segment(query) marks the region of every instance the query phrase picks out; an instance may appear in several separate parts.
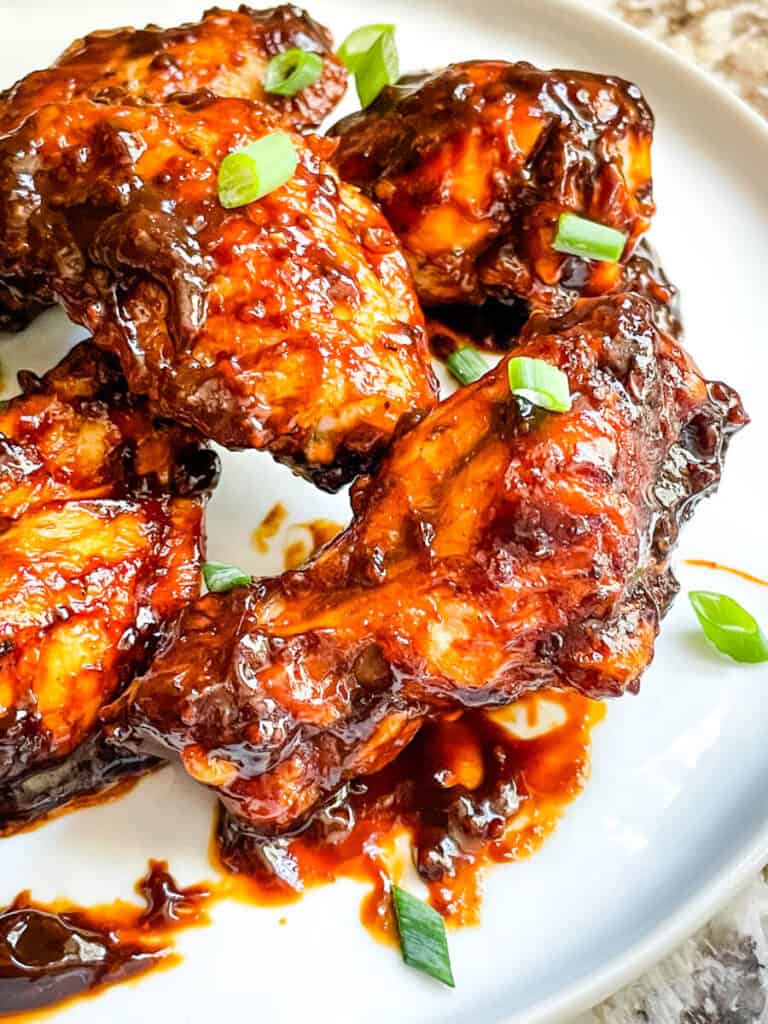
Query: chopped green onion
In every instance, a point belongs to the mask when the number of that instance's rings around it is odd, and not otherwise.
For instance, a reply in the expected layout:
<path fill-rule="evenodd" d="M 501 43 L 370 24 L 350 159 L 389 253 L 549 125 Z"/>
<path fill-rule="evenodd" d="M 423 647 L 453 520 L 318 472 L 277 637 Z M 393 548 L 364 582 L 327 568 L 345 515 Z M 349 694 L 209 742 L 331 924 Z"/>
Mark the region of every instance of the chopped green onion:
<path fill-rule="evenodd" d="M 756 621 L 741 605 L 729 596 L 715 592 L 701 591 L 690 591 L 689 598 L 704 633 L 708 640 L 720 651 L 738 662 L 755 663 L 768 661 L 768 640 Z"/>
<path fill-rule="evenodd" d="M 267 66 L 264 77 L 264 89 L 268 93 L 286 96 L 292 96 L 318 81 L 322 74 L 323 60 L 319 54 L 297 48 L 291 48 L 274 56 Z"/>
<path fill-rule="evenodd" d="M 451 353 L 446 360 L 446 366 L 453 376 L 463 385 L 467 385 L 481 378 L 490 368 L 478 351 L 471 346 L 464 346 Z"/>
<path fill-rule="evenodd" d="M 440 914 L 430 906 L 393 884 L 392 899 L 403 958 L 406 964 L 424 972 L 451 987 L 455 987 L 451 966 L 444 921 Z"/>
<path fill-rule="evenodd" d="M 292 177 L 296 169 L 298 158 L 291 137 L 283 132 L 274 132 L 259 139 L 245 147 L 227 154 L 220 166 L 218 176 L 218 194 L 221 205 L 227 209 L 237 208 L 262 198 L 282 185 Z"/>
<path fill-rule="evenodd" d="M 246 585 L 251 582 L 251 576 L 237 567 L 221 563 L 208 562 L 202 565 L 202 574 L 208 590 L 214 593 L 220 593 L 228 591 L 237 586 Z"/>
<path fill-rule="evenodd" d="M 557 232 L 552 247 L 561 252 L 599 261 L 618 262 L 623 254 L 626 238 L 625 234 L 618 230 L 571 213 L 564 213 L 559 216 Z"/>
<path fill-rule="evenodd" d="M 355 76 L 357 92 L 362 108 L 368 107 L 386 86 L 394 84 L 399 79 L 399 60 L 393 30 L 381 33 L 356 65 Z"/>
<path fill-rule="evenodd" d="M 385 33 L 394 34 L 395 26 L 391 24 L 373 24 L 360 27 L 352 32 L 345 38 L 338 51 L 338 55 L 350 72 L 355 73 L 370 49 L 380 36 Z"/>
<path fill-rule="evenodd" d="M 568 412 L 572 406 L 567 375 L 560 369 L 541 359 L 526 357 L 514 357 L 508 361 L 508 380 L 511 393 L 526 400 L 537 407 L 556 412 Z"/>

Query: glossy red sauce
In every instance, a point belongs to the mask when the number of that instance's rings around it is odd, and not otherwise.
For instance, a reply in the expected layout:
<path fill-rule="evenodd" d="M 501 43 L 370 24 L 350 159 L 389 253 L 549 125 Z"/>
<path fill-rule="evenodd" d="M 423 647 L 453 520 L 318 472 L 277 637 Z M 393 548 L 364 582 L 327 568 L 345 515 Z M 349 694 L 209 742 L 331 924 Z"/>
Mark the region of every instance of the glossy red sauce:
<path fill-rule="evenodd" d="M 348 876 L 371 885 L 360 912 L 364 925 L 379 938 L 393 937 L 389 892 L 392 881 L 397 881 L 408 860 L 401 847 L 410 847 L 413 861 L 428 890 L 430 901 L 453 926 L 479 923 L 484 873 L 491 863 L 518 860 L 534 853 L 555 828 L 566 806 L 579 794 L 588 779 L 592 728 L 604 715 L 604 705 L 572 693 L 548 692 L 526 698 L 501 713 L 472 712 L 425 726 L 397 760 L 377 774 L 359 781 L 297 837 L 266 842 L 244 832 L 224 814 L 218 822 L 214 845 L 216 865 L 240 877 L 227 894 L 263 903 L 285 903 L 298 899 L 306 888 Z M 521 715 L 530 729 L 537 727 L 542 698 L 559 717 L 559 725 L 525 740 L 507 730 L 503 719 Z"/>

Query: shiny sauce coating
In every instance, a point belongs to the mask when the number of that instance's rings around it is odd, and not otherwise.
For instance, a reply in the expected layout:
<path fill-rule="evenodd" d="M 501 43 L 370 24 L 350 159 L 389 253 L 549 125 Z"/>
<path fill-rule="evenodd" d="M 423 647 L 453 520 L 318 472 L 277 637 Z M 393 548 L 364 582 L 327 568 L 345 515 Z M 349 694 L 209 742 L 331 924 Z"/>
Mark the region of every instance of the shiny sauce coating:
<path fill-rule="evenodd" d="M 268 840 L 250 833 L 223 811 L 217 825 L 213 855 L 221 867 L 241 877 L 232 894 L 261 903 L 283 903 L 297 900 L 305 889 L 347 876 L 370 884 L 360 915 L 365 926 L 379 938 L 394 938 L 389 891 L 403 870 L 403 839 L 410 846 L 416 870 L 427 887 L 431 904 L 454 926 L 479 923 L 483 879 L 489 864 L 521 859 L 535 852 L 553 831 L 565 807 L 580 793 L 588 778 L 592 728 L 604 716 L 604 705 L 575 693 L 541 691 L 497 712 L 469 712 L 427 724 L 399 757 L 380 772 L 349 785 L 338 798 L 315 815 L 308 829 L 293 837 Z"/>
<path fill-rule="evenodd" d="M 151 861 L 148 872 L 135 887 L 144 900 L 144 907 L 118 900 L 108 905 L 84 908 L 60 901 L 47 904 L 35 902 L 28 891 L 20 893 L 9 907 L 0 913 L 0 1014 L 17 1018 L 87 993 L 95 994 L 106 987 L 158 968 L 178 963 L 178 957 L 169 950 L 169 938 L 179 930 L 207 923 L 205 908 L 211 896 L 206 885 L 179 888 L 164 862 Z"/>

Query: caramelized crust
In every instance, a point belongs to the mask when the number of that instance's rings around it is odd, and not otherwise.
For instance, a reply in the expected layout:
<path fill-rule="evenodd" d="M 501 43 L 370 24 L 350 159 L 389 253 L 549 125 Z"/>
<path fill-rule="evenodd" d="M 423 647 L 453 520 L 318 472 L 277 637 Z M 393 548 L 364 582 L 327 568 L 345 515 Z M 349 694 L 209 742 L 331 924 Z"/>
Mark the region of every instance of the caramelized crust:
<path fill-rule="evenodd" d="M 292 136 L 299 162 L 294 178 L 261 200 L 227 212 L 218 201 L 216 174 L 226 153 L 281 127 L 274 112 L 248 101 L 197 96 L 190 102 L 153 107 L 98 104 L 86 99 L 44 107 L 0 145 L 0 274 L 13 276 L 45 275 L 72 318 L 92 330 L 97 343 L 118 353 L 132 390 L 149 396 L 162 414 L 186 423 L 229 448 L 265 448 L 327 489 L 334 489 L 376 460 L 403 417 L 421 414 L 434 404 L 436 387 L 429 365 L 422 317 L 398 243 L 379 211 L 353 187 L 340 183 L 325 161 L 334 144 L 315 136 Z"/>
<path fill-rule="evenodd" d="M 206 90 L 217 95 L 249 97 L 269 103 L 287 126 L 299 130 L 318 126 L 343 96 L 346 88 L 346 71 L 334 54 L 331 33 L 302 10 L 289 4 L 258 11 L 242 5 L 235 12 L 212 7 L 199 22 L 166 29 L 151 25 L 143 29 L 125 28 L 94 32 L 72 43 L 52 67 L 29 74 L 0 95 L 0 136 L 17 129 L 25 119 L 47 104 L 67 102 L 77 97 L 118 95 L 142 103 L 162 103 L 174 94 Z M 294 46 L 321 54 L 324 61 L 321 79 L 293 97 L 280 97 L 263 91 L 263 75 L 270 58 Z M 33 275 L 0 279 L 0 329 L 19 330 L 55 299 L 46 280 Z"/>
<path fill-rule="evenodd" d="M 475 61 L 450 66 L 433 74 L 403 78 L 398 85 L 384 90 L 372 107 L 343 119 L 332 131 L 341 144 L 333 160 L 342 178 L 357 185 L 378 201 L 404 246 L 422 303 L 480 302 L 489 295 L 526 298 L 533 307 L 555 314 L 564 313 L 580 295 L 596 295 L 617 289 L 622 266 L 562 255 L 551 247 L 560 213 L 570 211 L 626 232 L 625 259 L 629 257 L 653 214 L 650 153 L 654 119 L 638 88 L 620 79 L 573 71 L 542 71 L 526 63 Z"/>
<path fill-rule="evenodd" d="M 632 295 L 582 301 L 559 322 L 536 314 L 523 331 L 515 354 L 543 359 L 567 372 L 574 403 L 569 413 L 545 413 L 509 395 L 506 359 L 479 381 L 451 396 L 394 445 L 376 475 L 353 490 L 354 523 L 304 568 L 221 595 L 208 595 L 184 610 L 167 645 L 122 701 L 116 733 L 153 749 L 175 749 L 192 776 L 217 790 L 230 811 L 262 833 L 295 828 L 346 780 L 381 769 L 414 736 L 424 718 L 454 707 L 475 708 L 512 702 L 528 690 L 554 685 L 599 698 L 636 690 L 651 659 L 660 619 L 677 589 L 666 555 L 699 498 L 717 486 L 729 436 L 746 421 L 738 396 L 723 384 L 708 384 L 673 338 L 655 328 L 649 302 Z"/>
<path fill-rule="evenodd" d="M 346 84 L 346 70 L 334 53 L 331 32 L 311 18 L 306 11 L 290 4 L 257 11 L 242 4 L 235 12 L 215 7 L 205 12 L 200 21 L 166 29 L 150 24 L 143 29 L 123 28 L 93 32 L 71 44 L 50 68 L 30 73 L 0 95 L 0 135 L 16 129 L 26 117 L 47 104 L 65 102 L 81 95 L 102 96 L 116 90 L 144 103 L 162 103 L 175 94 L 207 90 L 216 95 L 258 99 L 273 105 L 286 125 L 298 129 L 317 127 L 344 95 Z M 321 54 L 324 62 L 322 74 L 318 81 L 291 98 L 264 93 L 263 82 L 265 67 L 274 55 L 295 47 Z"/>
<path fill-rule="evenodd" d="M 0 410 L 0 780 L 12 790 L 31 786 L 19 777 L 63 759 L 94 733 L 100 708 L 139 670 L 162 634 L 166 621 L 199 593 L 203 502 L 217 474 L 216 457 L 180 427 L 153 424 L 143 402 L 127 396 L 124 380 L 112 358 L 84 342 L 42 379 L 22 373 L 23 393 Z M 9 798 L 5 786 L 0 787 L 0 819 L 4 819 Z"/>

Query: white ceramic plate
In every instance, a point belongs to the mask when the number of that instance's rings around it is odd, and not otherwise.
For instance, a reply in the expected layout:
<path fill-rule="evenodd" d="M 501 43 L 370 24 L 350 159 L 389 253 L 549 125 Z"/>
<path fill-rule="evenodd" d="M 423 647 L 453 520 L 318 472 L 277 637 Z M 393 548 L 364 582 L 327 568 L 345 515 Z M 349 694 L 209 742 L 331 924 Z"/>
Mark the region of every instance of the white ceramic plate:
<path fill-rule="evenodd" d="M 280 1024 L 306 1019 L 337 1024 L 412 1022 L 535 1022 L 567 1019 L 630 979 L 706 918 L 768 855 L 768 667 L 738 667 L 712 653 L 701 639 L 683 596 L 665 623 L 655 663 L 645 678 L 641 696 L 616 702 L 595 735 L 592 779 L 551 840 L 530 861 L 495 869 L 489 879 L 482 926 L 451 935 L 457 989 L 452 993 L 403 968 L 395 952 L 372 942 L 357 921 L 361 889 L 350 881 L 314 891 L 286 911 L 220 904 L 211 927 L 180 936 L 184 964 L 62 1011 L 62 1020 L 122 1023 L 170 1019 L 180 1023 L 249 1018 Z M 312 12 L 340 37 L 357 24 L 384 20 L 397 22 L 403 68 L 412 69 L 475 57 L 493 57 L 616 73 L 639 82 L 657 114 L 654 175 L 659 211 L 652 233 L 671 276 L 682 288 L 689 345 L 708 376 L 721 376 L 740 389 L 755 422 L 735 441 L 720 495 L 704 504 L 684 535 L 679 556 L 711 558 L 768 577 L 766 454 L 768 450 L 768 131 L 756 116 L 696 71 L 618 23 L 565 0 L 441 0 L 311 1 Z M 60 895 L 85 903 L 129 895 L 149 856 L 167 858 L 182 884 L 206 877 L 212 800 L 174 769 L 164 769 L 117 803 L 73 814 L 28 835 L 2 841 L 1 901 L 28 886 L 43 900 Z M 347 519 L 347 498 L 324 496 L 259 454 L 225 455 L 223 480 L 209 512 L 210 556 L 263 573 L 280 570 L 286 532 L 277 537 L 268 556 L 259 558 L 249 542 L 250 532 L 276 499 L 286 503 L 293 524 L 319 516 Z M 0 68 L 7 81 L 46 63 L 73 37 L 93 27 L 199 17 L 201 0 L 40 3 L 0 7 Z M 7 379 L 20 364 L 44 371 L 78 333 L 57 313 L 49 313 L 0 352 Z M 768 589 L 681 565 L 682 584 L 729 591 L 768 623 Z"/>

